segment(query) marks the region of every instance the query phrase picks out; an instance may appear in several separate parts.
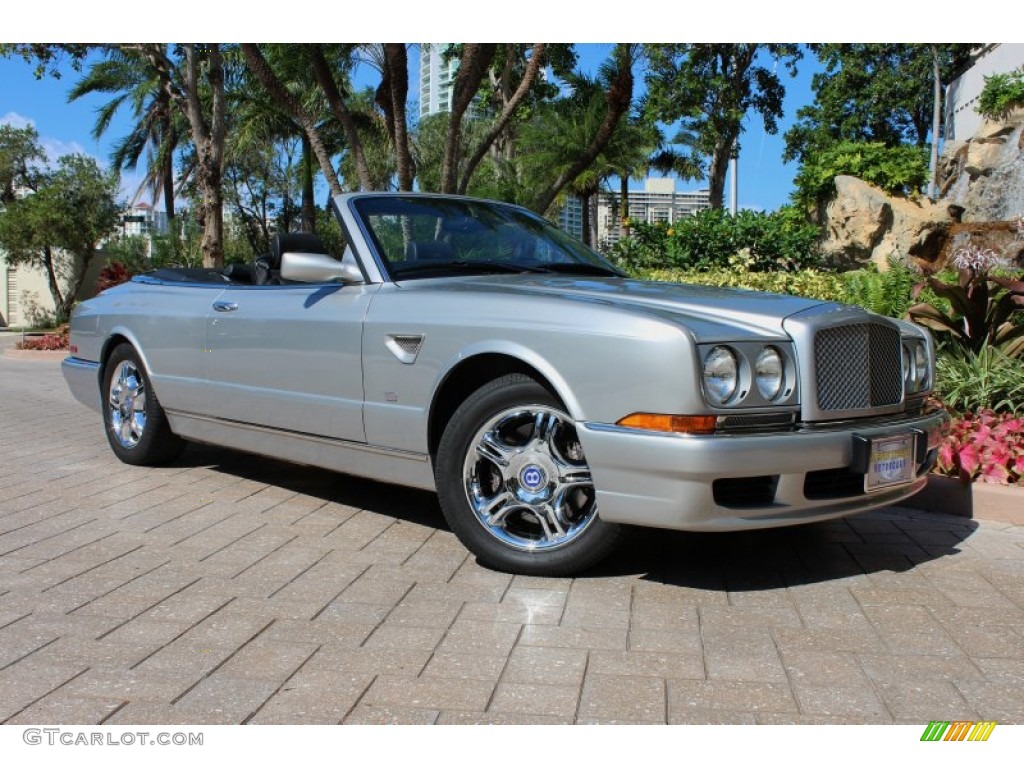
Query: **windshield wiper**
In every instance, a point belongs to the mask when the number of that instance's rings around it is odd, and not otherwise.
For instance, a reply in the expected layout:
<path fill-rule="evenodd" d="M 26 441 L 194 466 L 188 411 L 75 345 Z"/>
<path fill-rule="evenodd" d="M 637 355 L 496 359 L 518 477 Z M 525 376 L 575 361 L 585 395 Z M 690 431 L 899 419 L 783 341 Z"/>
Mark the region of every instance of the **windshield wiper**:
<path fill-rule="evenodd" d="M 570 274 L 616 277 L 625 277 L 624 273 L 612 268 L 599 265 L 582 262 L 552 262 L 540 265 L 534 271 L 542 271 L 551 273 Z"/>
<path fill-rule="evenodd" d="M 408 264 L 392 267 L 396 279 L 400 279 L 405 276 L 426 272 L 477 272 L 518 273 L 529 272 L 540 273 L 548 270 L 528 265 L 499 262 L 458 260 L 454 261 L 441 261 L 433 262 L 427 261 L 420 263 Z"/>

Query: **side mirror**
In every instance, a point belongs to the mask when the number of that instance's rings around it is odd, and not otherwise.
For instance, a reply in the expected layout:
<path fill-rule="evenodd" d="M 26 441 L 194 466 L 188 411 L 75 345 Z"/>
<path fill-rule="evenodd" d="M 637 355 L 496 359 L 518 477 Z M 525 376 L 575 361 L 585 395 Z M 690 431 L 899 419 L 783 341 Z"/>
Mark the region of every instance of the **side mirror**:
<path fill-rule="evenodd" d="M 325 254 L 286 252 L 281 257 L 280 275 L 282 279 L 298 282 L 311 283 L 338 282 L 345 284 L 361 284 L 365 281 L 357 266 L 353 263 L 341 262 Z"/>

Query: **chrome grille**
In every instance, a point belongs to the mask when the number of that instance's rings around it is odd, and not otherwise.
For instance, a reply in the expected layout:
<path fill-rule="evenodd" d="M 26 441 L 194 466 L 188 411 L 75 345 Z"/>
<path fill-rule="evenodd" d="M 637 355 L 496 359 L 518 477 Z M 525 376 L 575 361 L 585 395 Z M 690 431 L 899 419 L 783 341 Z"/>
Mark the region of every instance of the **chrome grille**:
<path fill-rule="evenodd" d="M 859 323 L 822 329 L 815 334 L 814 353 L 818 408 L 823 411 L 846 411 L 898 404 L 902 397 L 902 362 L 899 331 L 895 328 L 877 323 Z"/>

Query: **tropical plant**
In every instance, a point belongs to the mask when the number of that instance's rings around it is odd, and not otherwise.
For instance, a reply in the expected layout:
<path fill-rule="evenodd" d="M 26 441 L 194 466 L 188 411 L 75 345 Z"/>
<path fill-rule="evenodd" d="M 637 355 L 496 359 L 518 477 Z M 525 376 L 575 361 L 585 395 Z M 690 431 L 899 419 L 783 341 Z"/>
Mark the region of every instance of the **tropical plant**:
<path fill-rule="evenodd" d="M 102 292 L 122 283 L 128 282 L 137 271 L 124 262 L 116 261 L 111 261 L 102 268 L 98 277 L 96 286 L 97 292 Z"/>
<path fill-rule="evenodd" d="M 97 140 L 107 132 L 116 113 L 124 106 L 130 107 L 133 123 L 130 132 L 114 144 L 110 159 L 115 168 L 134 171 L 145 154 L 148 161 L 145 175 L 136 197 L 146 188 L 151 190 L 153 202 L 161 194 L 168 219 L 174 218 L 176 185 L 174 166 L 174 154 L 188 135 L 188 126 L 183 114 L 172 108 L 167 78 L 136 50 L 110 47 L 102 58 L 93 61 L 86 72 L 69 92 L 68 101 L 75 101 L 88 95 L 105 94 L 113 97 L 98 108 L 92 134 Z"/>
<path fill-rule="evenodd" d="M 994 119 L 1005 117 L 1009 112 L 1018 107 L 1024 106 L 1024 67 L 1005 73 L 999 73 L 984 77 L 985 84 L 977 102 L 977 111 L 983 116 Z"/>
<path fill-rule="evenodd" d="M 912 302 L 911 294 L 915 284 L 920 281 L 920 275 L 905 263 L 903 259 L 894 254 L 888 260 L 888 267 L 886 271 L 881 271 L 872 263 L 867 268 L 841 273 L 847 289 L 846 301 L 863 307 L 873 312 L 895 318 L 901 318 L 905 316 Z"/>
<path fill-rule="evenodd" d="M 994 347 L 985 346 L 977 352 L 966 350 L 947 350 L 939 353 L 936 363 L 936 393 L 949 408 L 962 412 L 986 409 L 1024 414 L 1024 377 L 1019 360 L 1015 360 Z"/>
<path fill-rule="evenodd" d="M 1024 481 L 1024 418 L 1005 413 L 998 414 L 990 410 L 983 410 L 976 413 L 969 413 L 953 419 L 950 430 L 939 449 L 937 469 L 941 474 L 957 477 L 966 482 L 976 479 L 992 483 L 1021 485 Z"/>
<path fill-rule="evenodd" d="M 1005 265 L 1000 257 L 993 250 L 970 244 L 956 251 L 951 263 L 958 271 L 957 284 L 947 283 L 933 276 L 917 284 L 911 293 L 915 300 L 926 286 L 937 296 L 949 302 L 948 310 L 933 303 L 922 302 L 910 307 L 908 314 L 911 319 L 939 334 L 941 340 L 967 351 L 978 353 L 986 346 L 999 347 L 1003 353 L 1012 358 L 1020 358 L 1024 352 L 1024 325 L 1012 323 L 1011 315 L 1024 306 L 1024 281 L 994 275 L 995 270 Z"/>
<path fill-rule="evenodd" d="M 892 195 L 906 197 L 919 193 L 928 178 L 928 156 L 925 148 L 906 145 L 888 146 L 881 142 L 841 141 L 806 157 L 794 179 L 793 201 L 804 207 L 820 206 L 835 196 L 835 177 L 841 175 L 854 176 Z"/>

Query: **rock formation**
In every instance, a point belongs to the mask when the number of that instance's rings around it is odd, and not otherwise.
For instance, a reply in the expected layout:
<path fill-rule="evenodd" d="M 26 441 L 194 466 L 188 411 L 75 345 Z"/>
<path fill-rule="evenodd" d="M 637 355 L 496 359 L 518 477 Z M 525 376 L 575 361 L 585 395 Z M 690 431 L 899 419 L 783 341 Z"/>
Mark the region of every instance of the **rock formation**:
<path fill-rule="evenodd" d="M 894 254 L 910 264 L 940 269 L 958 246 L 971 242 L 995 249 L 1010 261 L 1024 265 L 1024 241 L 1012 224 L 1024 213 L 1024 109 L 1018 109 L 1003 120 L 986 122 L 968 142 L 946 142 L 939 165 L 940 200 L 894 198 L 852 176 L 836 177 L 836 196 L 825 209 L 822 222 L 825 229 L 822 251 L 828 262 L 840 268 L 856 268 L 873 262 L 883 271 Z"/>
<path fill-rule="evenodd" d="M 872 261 L 882 270 L 887 268 L 890 257 L 896 256 L 912 262 L 930 264 L 937 260 L 957 211 L 950 212 L 948 204 L 891 197 L 882 191 L 854 177 L 841 175 L 835 179 L 837 195 L 825 210 L 825 237 L 821 249 L 828 262 L 840 268 L 858 268 Z"/>

